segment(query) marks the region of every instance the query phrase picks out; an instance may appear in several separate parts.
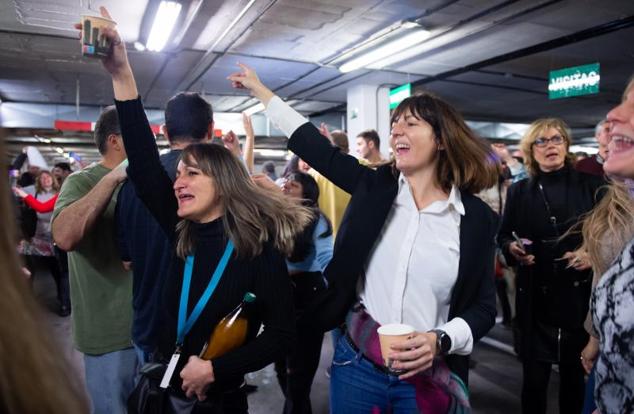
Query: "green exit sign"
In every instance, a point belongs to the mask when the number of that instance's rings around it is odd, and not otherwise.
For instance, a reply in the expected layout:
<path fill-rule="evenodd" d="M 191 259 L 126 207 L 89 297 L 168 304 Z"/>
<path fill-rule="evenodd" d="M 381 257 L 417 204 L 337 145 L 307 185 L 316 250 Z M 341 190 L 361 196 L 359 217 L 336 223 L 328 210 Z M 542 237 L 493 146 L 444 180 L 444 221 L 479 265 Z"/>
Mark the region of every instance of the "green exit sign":
<path fill-rule="evenodd" d="M 406 84 L 390 90 L 389 93 L 389 101 L 390 105 L 389 108 L 390 110 L 396 108 L 400 102 L 410 96 L 411 96 L 411 83 Z"/>
<path fill-rule="evenodd" d="M 549 77 L 549 99 L 557 99 L 590 94 L 595 94 L 599 92 L 600 72 L 600 63 L 594 63 L 580 66 L 551 71 Z"/>

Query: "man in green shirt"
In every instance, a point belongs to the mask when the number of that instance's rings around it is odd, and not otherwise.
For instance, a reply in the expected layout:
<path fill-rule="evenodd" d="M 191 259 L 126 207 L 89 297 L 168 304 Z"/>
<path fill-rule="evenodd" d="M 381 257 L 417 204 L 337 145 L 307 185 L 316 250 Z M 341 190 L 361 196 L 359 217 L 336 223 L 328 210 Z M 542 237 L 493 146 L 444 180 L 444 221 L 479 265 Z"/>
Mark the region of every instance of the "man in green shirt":
<path fill-rule="evenodd" d="M 86 381 L 93 407 L 92 413 L 122 413 L 126 411 L 126 399 L 133 388 L 137 362 L 131 339 L 132 295 L 132 274 L 124 269 L 117 250 L 116 237 L 115 206 L 119 184 L 126 178 L 124 162 L 126 156 L 120 132 L 116 109 L 112 105 L 103 111 L 95 126 L 95 142 L 102 157 L 101 162 L 93 164 L 69 176 L 64 183 L 55 206 L 52 225 L 53 237 L 59 247 L 68 252 L 72 310 L 72 325 L 75 345 L 84 355 Z"/>

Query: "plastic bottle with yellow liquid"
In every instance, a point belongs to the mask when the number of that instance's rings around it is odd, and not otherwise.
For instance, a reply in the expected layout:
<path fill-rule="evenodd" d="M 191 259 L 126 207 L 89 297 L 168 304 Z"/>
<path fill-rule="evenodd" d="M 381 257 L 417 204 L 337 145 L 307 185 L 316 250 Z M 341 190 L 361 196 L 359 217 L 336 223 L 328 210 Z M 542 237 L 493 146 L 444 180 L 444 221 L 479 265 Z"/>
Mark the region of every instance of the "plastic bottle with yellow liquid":
<path fill-rule="evenodd" d="M 253 293 L 247 292 L 244 296 L 242 302 L 232 311 L 218 322 L 211 335 L 200 354 L 200 358 L 206 360 L 210 360 L 226 353 L 242 345 L 246 339 L 248 328 L 247 306 L 255 301 L 256 297 Z"/>

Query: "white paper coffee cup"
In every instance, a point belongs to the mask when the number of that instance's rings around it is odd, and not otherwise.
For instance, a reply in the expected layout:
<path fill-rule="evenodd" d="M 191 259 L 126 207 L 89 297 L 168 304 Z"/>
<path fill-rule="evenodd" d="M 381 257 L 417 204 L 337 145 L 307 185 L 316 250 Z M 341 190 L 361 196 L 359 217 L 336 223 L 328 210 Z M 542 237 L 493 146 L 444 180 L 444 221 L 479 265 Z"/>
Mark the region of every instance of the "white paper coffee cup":
<path fill-rule="evenodd" d="M 379 336 L 381 351 L 385 366 L 391 370 L 392 362 L 388 356 L 392 350 L 390 348 L 393 343 L 397 342 L 401 342 L 409 338 L 415 331 L 412 326 L 405 324 L 386 324 L 376 329 Z"/>
<path fill-rule="evenodd" d="M 82 45 L 82 55 L 90 57 L 104 57 L 108 55 L 110 47 L 110 41 L 102 35 L 102 30 L 107 27 L 112 28 L 116 27 L 116 22 L 103 17 L 91 15 L 81 15 L 81 21 L 83 26 Z"/>

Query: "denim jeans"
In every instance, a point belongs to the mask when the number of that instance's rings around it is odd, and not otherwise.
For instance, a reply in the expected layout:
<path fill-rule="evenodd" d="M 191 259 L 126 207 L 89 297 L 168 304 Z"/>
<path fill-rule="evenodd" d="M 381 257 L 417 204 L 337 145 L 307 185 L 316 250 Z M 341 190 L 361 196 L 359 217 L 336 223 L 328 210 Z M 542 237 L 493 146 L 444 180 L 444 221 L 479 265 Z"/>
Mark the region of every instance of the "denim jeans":
<path fill-rule="evenodd" d="M 125 414 L 127 410 L 127 399 L 134 387 L 134 379 L 137 372 L 137 355 L 133 347 L 100 355 L 90 355 L 84 354 L 84 358 L 87 389 L 91 399 L 92 405 L 91 414 Z"/>
<path fill-rule="evenodd" d="M 581 414 L 592 414 L 596 408 L 596 404 L 594 399 L 595 377 L 595 372 L 596 360 L 595 365 L 588 376 L 586 384 L 584 402 L 584 406 Z"/>
<path fill-rule="evenodd" d="M 415 390 L 414 386 L 408 382 L 399 380 L 396 376 L 390 375 L 378 370 L 372 363 L 351 347 L 346 337 L 342 335 L 337 343 L 331 368 L 330 397 L 331 414 L 382 413 L 404 414 L 409 413 L 418 413 Z"/>

